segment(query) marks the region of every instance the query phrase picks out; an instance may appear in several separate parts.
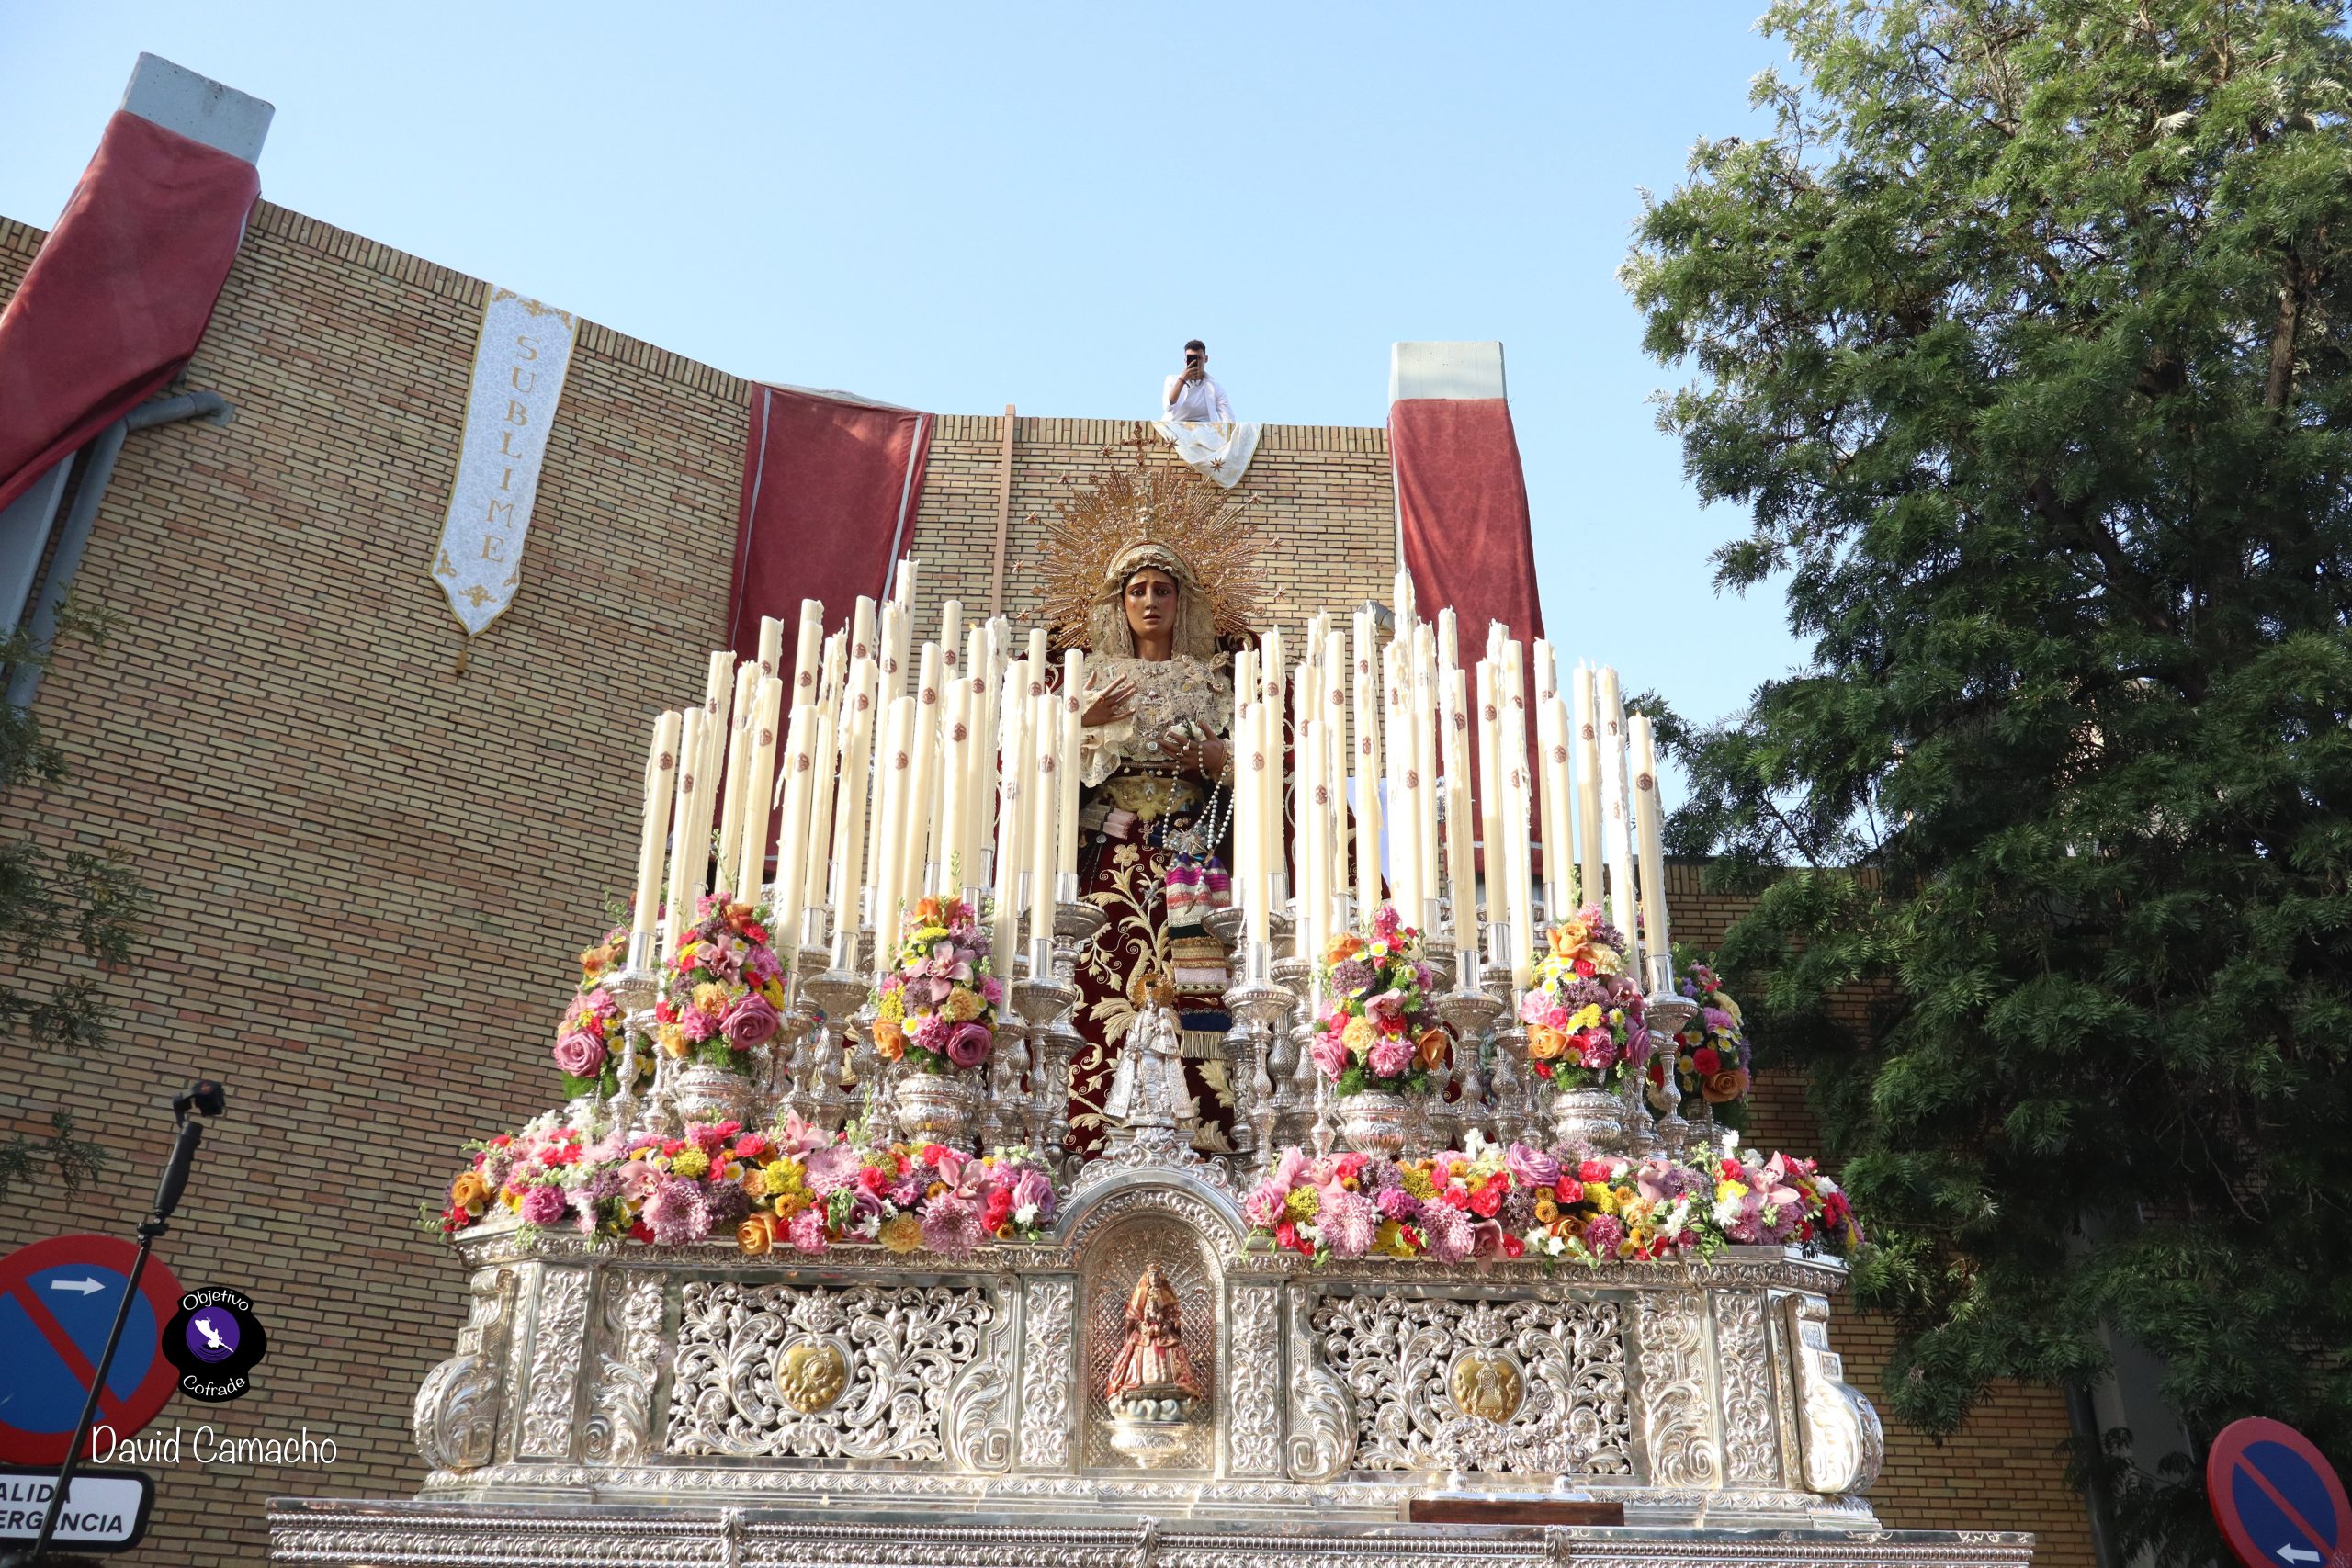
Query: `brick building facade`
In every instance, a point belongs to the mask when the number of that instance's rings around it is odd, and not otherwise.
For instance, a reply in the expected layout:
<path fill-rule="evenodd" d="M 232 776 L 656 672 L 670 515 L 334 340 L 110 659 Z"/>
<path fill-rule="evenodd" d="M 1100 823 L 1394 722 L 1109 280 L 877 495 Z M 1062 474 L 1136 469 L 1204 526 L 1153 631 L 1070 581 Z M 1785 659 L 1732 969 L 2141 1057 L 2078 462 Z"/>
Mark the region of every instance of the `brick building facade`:
<path fill-rule="evenodd" d="M 517 1124 L 555 1095 L 546 1049 L 574 953 L 629 874 L 644 717 L 699 694 L 705 650 L 721 637 L 746 432 L 746 382 L 590 323 L 582 327 L 548 454 L 516 603 L 458 671 L 460 634 L 427 570 L 455 458 L 484 284 L 266 203 L 256 214 L 187 385 L 220 391 L 236 409 L 226 427 L 177 423 L 130 439 L 79 578 L 81 596 L 119 620 L 108 644 L 62 649 L 35 708 L 74 769 L 66 786 L 6 800 L 5 830 L 53 849 L 119 849 L 161 900 L 138 967 L 107 983 L 121 1021 L 112 1046 L 87 1061 L 29 1054 L 0 1087 L 0 1126 L 39 1131 L 61 1101 L 115 1160 L 97 1184 L 72 1197 L 43 1181 L 0 1211 L 0 1247 L 72 1228 L 127 1234 L 165 1150 L 168 1094 L 201 1072 L 228 1082 L 232 1111 L 209 1136 L 165 1258 L 184 1281 L 248 1290 L 272 1335 L 253 1397 L 217 1406 L 175 1404 L 157 1430 L 334 1439 L 336 1461 L 316 1469 L 164 1466 L 152 1541 L 128 1561 L 214 1564 L 262 1561 L 261 1500 L 273 1494 L 407 1495 L 422 1477 L 406 1429 L 410 1397 L 459 1326 L 460 1276 L 415 1218 L 454 1173 L 462 1141 Z M 1395 566 L 1390 474 L 1383 430 L 1268 426 L 1250 477 L 1253 517 L 1274 533 L 1283 621 L 1382 592 Z M 1897 1428 L 1874 1503 L 1890 1525 L 2034 1529 L 2042 1563 L 2089 1568 L 2085 1514 L 2051 1455 L 2066 1418 L 2050 1391 L 2003 1389 L 1958 1440 L 1938 1447 Z M 916 521 L 924 629 L 946 595 L 986 608 L 1006 470 L 1001 417 L 941 417 Z M 1020 418 L 1012 433 L 1007 562 L 1035 553 L 1025 517 L 1124 455 L 1125 422 Z M 1705 946 L 1735 911 L 1678 866 L 1678 924 Z M 1846 1314 L 1838 1332 L 1853 1382 L 1872 1390 L 1886 1328 Z M 1767 1079 L 1761 1097 L 1767 1139 L 1809 1147 L 1794 1086 Z M 14 291 L 42 235 L 0 219 L 0 299 Z M 1034 599 L 1035 580 L 1009 570 L 1004 598 L 1017 623 Z"/>

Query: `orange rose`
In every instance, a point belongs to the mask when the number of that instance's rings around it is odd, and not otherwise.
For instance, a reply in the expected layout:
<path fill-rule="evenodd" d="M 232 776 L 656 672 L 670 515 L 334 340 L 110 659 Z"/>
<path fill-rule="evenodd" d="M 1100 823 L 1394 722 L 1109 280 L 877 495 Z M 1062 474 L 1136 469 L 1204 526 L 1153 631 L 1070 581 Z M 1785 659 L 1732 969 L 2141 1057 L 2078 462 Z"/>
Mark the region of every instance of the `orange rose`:
<path fill-rule="evenodd" d="M 905 1047 L 903 1032 L 897 1021 L 878 1019 L 874 1025 L 875 1045 L 877 1053 L 886 1060 L 896 1063 L 902 1058 Z"/>
<path fill-rule="evenodd" d="M 452 1184 L 449 1193 L 451 1207 L 463 1209 L 470 1213 L 479 1214 L 489 1202 L 491 1192 L 487 1183 L 477 1171 L 469 1170 L 460 1174 Z"/>
<path fill-rule="evenodd" d="M 1557 1059 L 1566 1053 L 1566 1037 L 1564 1032 L 1547 1025 L 1536 1024 L 1529 1027 L 1527 1051 L 1532 1061 L 1546 1061 Z"/>
<path fill-rule="evenodd" d="M 1362 951 L 1364 944 L 1362 938 L 1354 932 L 1343 932 L 1332 939 L 1327 950 L 1327 964 L 1337 964 L 1353 957 Z"/>
<path fill-rule="evenodd" d="M 757 1213 L 738 1225 L 735 1239 L 741 1254 L 755 1258 L 763 1256 L 770 1250 L 775 1239 L 766 1215 Z"/>
<path fill-rule="evenodd" d="M 1570 919 L 1550 928 L 1547 934 L 1550 950 L 1554 956 L 1566 960 L 1572 960 L 1580 954 L 1589 941 L 1589 931 L 1581 919 Z"/>
<path fill-rule="evenodd" d="M 1741 1098 L 1749 1089 L 1749 1074 L 1746 1068 L 1734 1068 L 1719 1071 L 1705 1077 L 1702 1085 L 1702 1098 L 1710 1104 L 1723 1104 Z"/>
<path fill-rule="evenodd" d="M 1448 1057 L 1452 1042 L 1444 1028 L 1433 1026 L 1424 1031 L 1416 1043 L 1416 1055 L 1424 1067 L 1434 1068 L 1440 1066 Z"/>

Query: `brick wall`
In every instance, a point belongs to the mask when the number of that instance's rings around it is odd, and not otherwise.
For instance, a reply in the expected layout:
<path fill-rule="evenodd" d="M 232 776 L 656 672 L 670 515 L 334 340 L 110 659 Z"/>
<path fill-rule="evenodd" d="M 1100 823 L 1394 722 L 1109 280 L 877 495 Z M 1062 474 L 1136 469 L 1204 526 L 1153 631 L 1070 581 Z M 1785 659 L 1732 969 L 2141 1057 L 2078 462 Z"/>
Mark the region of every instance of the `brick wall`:
<path fill-rule="evenodd" d="M 54 848 L 119 848 L 163 900 L 137 969 L 108 982 L 123 1026 L 106 1054 L 81 1064 L 22 1050 L 0 1087 L 0 1127 L 36 1131 L 61 1100 L 115 1157 L 109 1173 L 76 1197 L 46 1183 L 0 1211 L 0 1247 L 74 1228 L 125 1235 L 140 1215 L 166 1145 L 165 1098 L 198 1072 L 226 1079 L 232 1111 L 209 1135 L 179 1224 L 160 1252 L 185 1282 L 248 1289 L 273 1334 L 253 1397 L 220 1406 L 175 1403 L 156 1429 L 334 1438 L 331 1469 L 168 1468 L 149 1545 L 124 1561 L 208 1564 L 259 1562 L 261 1500 L 274 1494 L 407 1495 L 421 1479 L 405 1425 L 410 1398 L 460 1323 L 459 1279 L 440 1246 L 410 1228 L 418 1204 L 442 1190 L 463 1139 L 516 1124 L 551 1098 L 545 1050 L 571 960 L 631 864 L 643 720 L 699 693 L 704 651 L 721 632 L 745 431 L 745 383 L 593 324 L 583 326 L 551 439 L 516 603 L 456 673 L 461 637 L 427 570 L 453 462 L 484 284 L 265 204 L 187 382 L 222 392 L 238 409 L 229 428 L 174 424 L 130 439 L 80 579 L 83 595 L 122 620 L 109 646 L 62 650 L 37 708 L 76 771 L 51 797 L 6 800 L 0 829 Z M 1274 572 L 1283 622 L 1382 592 L 1395 566 L 1387 452 L 1381 430 L 1268 426 L 1250 477 L 1254 515 L 1277 533 Z M 2043 1456 L 2064 1425 L 2053 1394 L 2006 1390 L 1962 1437 L 1938 1450 L 1897 1431 L 1876 1505 L 1891 1524 L 2038 1529 L 2045 1562 L 2088 1564 L 2081 1509 Z M 917 525 L 922 632 L 950 593 L 983 612 L 991 577 L 1003 422 L 993 415 L 941 418 Z M 1124 460 L 1125 421 L 1018 420 L 1007 560 L 1023 560 L 1063 481 Z M 1678 870 L 1678 912 L 1702 945 L 1733 912 Z M 1856 1382 L 1873 1387 L 1883 1327 L 1845 1319 L 1837 1332 Z M 41 235 L 0 219 L 0 299 L 13 291 Z M 1797 1113 L 1790 1086 L 1766 1082 L 1766 1121 Z M 1006 577 L 1007 609 L 1025 612 L 1035 586 L 1016 570 Z"/>

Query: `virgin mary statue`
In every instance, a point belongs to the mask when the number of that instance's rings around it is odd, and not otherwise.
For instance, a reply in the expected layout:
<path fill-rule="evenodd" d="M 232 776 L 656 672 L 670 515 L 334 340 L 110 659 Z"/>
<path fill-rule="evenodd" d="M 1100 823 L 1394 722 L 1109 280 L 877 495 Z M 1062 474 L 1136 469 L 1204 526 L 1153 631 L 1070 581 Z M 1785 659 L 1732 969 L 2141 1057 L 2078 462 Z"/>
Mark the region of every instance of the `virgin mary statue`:
<path fill-rule="evenodd" d="M 1108 924 L 1077 967 L 1082 999 L 1076 1021 L 1086 1042 L 1072 1057 L 1069 1147 L 1089 1156 L 1101 1145 L 1110 1122 L 1104 1107 L 1119 1056 L 1149 1005 L 1145 992 L 1155 975 L 1171 977 L 1190 1086 L 1201 1115 L 1196 1144 L 1211 1151 L 1229 1147 L 1233 1100 L 1222 1060 L 1225 951 L 1202 923 L 1227 897 L 1223 864 L 1231 815 L 1231 658 L 1220 643 L 1246 631 L 1255 598 L 1256 545 L 1217 491 L 1182 468 L 1148 465 L 1114 477 L 1063 506 L 1049 544 L 1047 611 L 1064 645 L 1081 643 L 1088 652 L 1080 778 L 1080 895 L 1104 910 Z"/>

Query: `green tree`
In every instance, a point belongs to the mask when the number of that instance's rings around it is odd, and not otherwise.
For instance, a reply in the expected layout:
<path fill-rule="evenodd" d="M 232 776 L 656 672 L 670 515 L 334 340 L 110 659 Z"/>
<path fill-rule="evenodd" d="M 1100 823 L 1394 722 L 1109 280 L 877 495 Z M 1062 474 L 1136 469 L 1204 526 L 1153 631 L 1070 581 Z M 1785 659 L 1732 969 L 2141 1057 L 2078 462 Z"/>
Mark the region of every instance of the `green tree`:
<path fill-rule="evenodd" d="M 2200 1445 L 2234 1416 L 2267 1413 L 2352 1453 L 2352 155 L 2343 7 L 2280 0 L 1964 0 L 1935 5 L 1792 0 L 1765 17 L 1794 64 L 1756 85 L 1772 135 L 1700 143 L 1684 186 L 1647 206 L 1624 274 L 1659 360 L 1696 373 L 1662 408 L 1702 496 L 1746 507 L 1749 531 L 1717 553 L 1719 588 L 1783 581 L 1809 666 L 1758 687 L 1744 715 L 1683 739 L 1693 798 L 1672 824 L 1679 852 L 1713 855 L 1761 897 L 1725 946 L 1778 1060 L 1805 1065 L 1829 1145 L 1883 1242 L 1857 1275 L 1860 1298 L 1896 1314 L 1902 1336 L 1882 1396 L 1908 1423 L 1948 1433 L 1996 1377 L 2082 1385 L 2107 1365 L 2102 1323 L 2163 1359 L 2165 1394 Z M 2210 1550 L 2198 1477 L 2181 1465 L 2159 1482 L 2110 1466 L 2128 1544 L 2156 1540 L 2174 1560 Z M 1870 999 L 1870 1027 L 1841 1031 L 1826 1009 L 1834 991 Z"/>
<path fill-rule="evenodd" d="M 103 972 L 129 964 L 153 901 L 131 867 L 116 854 L 74 851 L 54 855 L 27 838 L 0 843 L 0 952 L 12 961 L 11 979 L 0 982 L 0 1031 L 39 1047 L 81 1054 L 105 1045 L 113 1016 L 100 991 Z M 47 1166 L 69 1190 L 100 1171 L 105 1161 L 102 1147 L 79 1138 L 69 1112 L 52 1110 L 46 1136 L 15 1134 L 0 1145 L 0 1200 L 20 1191 Z M 0 702 L 0 794 L 52 788 L 69 776 L 64 756 L 29 714 Z M 0 665 L 45 664 L 51 651 L 18 631 L 0 639 Z M 107 628 L 104 618 L 69 603 L 60 620 L 61 632 L 102 643 Z"/>

